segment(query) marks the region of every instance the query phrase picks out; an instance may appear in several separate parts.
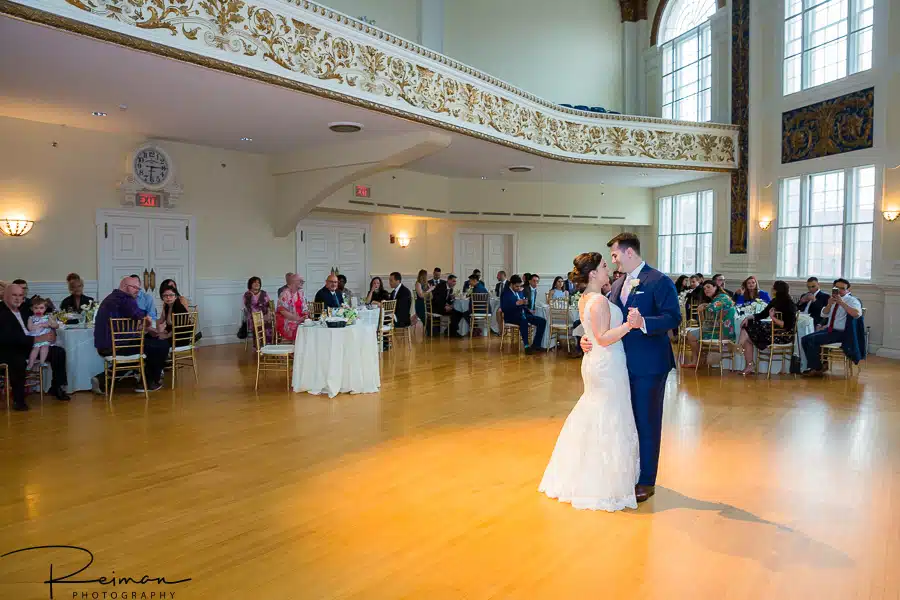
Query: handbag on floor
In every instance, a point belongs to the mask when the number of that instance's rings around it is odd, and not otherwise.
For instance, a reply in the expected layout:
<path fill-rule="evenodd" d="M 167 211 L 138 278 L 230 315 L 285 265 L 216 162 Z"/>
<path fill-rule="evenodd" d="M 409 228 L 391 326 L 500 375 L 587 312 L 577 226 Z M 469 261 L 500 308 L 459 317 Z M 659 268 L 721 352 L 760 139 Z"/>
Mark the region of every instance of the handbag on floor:
<path fill-rule="evenodd" d="M 237 337 L 242 340 L 248 338 L 248 326 L 245 320 L 240 327 L 237 333 Z"/>

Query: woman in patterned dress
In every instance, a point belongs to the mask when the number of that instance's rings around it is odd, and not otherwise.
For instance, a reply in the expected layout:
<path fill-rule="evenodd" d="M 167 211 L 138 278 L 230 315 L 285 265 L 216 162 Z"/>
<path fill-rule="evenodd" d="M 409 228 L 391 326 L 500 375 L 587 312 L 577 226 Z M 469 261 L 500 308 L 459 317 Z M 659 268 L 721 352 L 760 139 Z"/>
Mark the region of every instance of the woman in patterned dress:
<path fill-rule="evenodd" d="M 254 276 L 248 280 L 247 290 L 243 297 L 243 306 L 246 314 L 248 331 L 250 332 L 253 339 L 254 347 L 256 347 L 256 340 L 255 335 L 252 335 L 253 329 L 252 314 L 259 311 L 263 316 L 265 337 L 265 341 L 268 345 L 273 342 L 273 315 L 269 311 L 269 306 L 270 300 L 266 291 L 261 289 L 261 278 Z"/>
<path fill-rule="evenodd" d="M 735 323 L 735 304 L 731 297 L 712 280 L 706 280 L 702 285 L 704 302 L 697 307 L 697 314 L 702 316 L 706 313 L 722 313 L 722 338 L 734 342 L 736 338 Z M 687 339 L 692 351 L 693 363 L 684 365 L 684 368 L 696 368 L 698 364 L 697 358 L 699 354 L 700 345 L 699 340 L 699 332 L 695 330 L 688 333 Z M 718 337 L 718 331 L 703 331 L 703 339 L 712 339 Z"/>
<path fill-rule="evenodd" d="M 301 276 L 293 273 L 286 289 L 284 289 L 279 297 L 276 313 L 276 328 L 282 340 L 293 342 L 296 336 L 298 326 L 308 318 L 308 311 L 303 296 L 302 286 L 304 282 Z"/>

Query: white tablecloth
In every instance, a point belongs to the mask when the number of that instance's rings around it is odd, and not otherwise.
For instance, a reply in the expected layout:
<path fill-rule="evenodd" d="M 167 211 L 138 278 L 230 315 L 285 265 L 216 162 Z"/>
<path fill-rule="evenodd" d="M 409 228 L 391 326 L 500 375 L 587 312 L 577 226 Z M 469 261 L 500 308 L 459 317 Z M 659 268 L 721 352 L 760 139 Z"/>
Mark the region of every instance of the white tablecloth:
<path fill-rule="evenodd" d="M 71 392 L 92 390 L 91 378 L 99 373 L 103 372 L 103 360 L 97 353 L 94 346 L 94 329 L 75 326 L 67 326 L 57 331 L 57 345 L 63 347 L 66 353 L 66 364 L 68 384 L 67 391 Z"/>
<path fill-rule="evenodd" d="M 491 329 L 495 332 L 499 331 L 496 325 L 496 311 L 500 303 L 499 299 L 492 297 L 489 300 L 489 309 L 491 313 Z M 453 304 L 454 309 L 460 312 L 465 312 L 469 310 L 470 302 L 470 298 L 455 298 Z M 458 328 L 458 333 L 463 336 L 469 335 L 469 323 L 465 319 L 461 319 Z M 481 335 L 486 336 L 487 330 L 480 327 Z"/>
<path fill-rule="evenodd" d="M 352 326 L 338 329 L 330 329 L 324 326 L 299 327 L 296 335 L 292 384 L 295 392 L 307 391 L 311 394 L 326 394 L 331 398 L 340 393 L 376 393 L 380 387 L 380 377 L 378 351 L 376 335 L 377 326 L 360 321 Z"/>

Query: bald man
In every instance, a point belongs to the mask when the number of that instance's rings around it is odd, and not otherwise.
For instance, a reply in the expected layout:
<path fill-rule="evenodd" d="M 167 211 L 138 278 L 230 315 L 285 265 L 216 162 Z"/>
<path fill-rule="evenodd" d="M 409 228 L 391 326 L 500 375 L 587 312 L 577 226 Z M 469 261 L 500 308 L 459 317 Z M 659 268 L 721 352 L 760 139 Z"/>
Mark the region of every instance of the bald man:
<path fill-rule="evenodd" d="M 94 340 L 96 351 L 103 357 L 112 356 L 112 339 L 110 327 L 110 318 L 126 318 L 144 321 L 145 328 L 149 329 L 151 320 L 147 313 L 138 306 L 136 298 L 141 289 L 141 280 L 136 277 L 127 277 L 121 280 L 118 290 L 114 290 L 102 301 L 95 317 Z M 162 372 L 171 344 L 153 337 L 145 336 L 145 376 L 149 392 L 162 388 Z M 104 373 L 99 373 L 92 381 L 94 393 L 103 393 Z M 144 389 L 140 386 L 136 391 L 144 394 Z"/>
<path fill-rule="evenodd" d="M 0 306 L 0 363 L 7 363 L 14 409 L 20 411 L 28 410 L 25 395 L 26 366 L 28 357 L 35 342 L 54 341 L 55 334 L 48 334 L 37 337 L 29 337 L 25 324 L 25 319 L 20 311 L 24 300 L 25 292 L 24 288 L 17 284 L 8 284 L 4 291 L 3 302 Z M 70 399 L 63 389 L 65 382 L 65 350 L 58 347 L 58 353 L 61 357 L 61 364 L 53 364 L 53 379 L 50 392 L 61 400 Z"/>

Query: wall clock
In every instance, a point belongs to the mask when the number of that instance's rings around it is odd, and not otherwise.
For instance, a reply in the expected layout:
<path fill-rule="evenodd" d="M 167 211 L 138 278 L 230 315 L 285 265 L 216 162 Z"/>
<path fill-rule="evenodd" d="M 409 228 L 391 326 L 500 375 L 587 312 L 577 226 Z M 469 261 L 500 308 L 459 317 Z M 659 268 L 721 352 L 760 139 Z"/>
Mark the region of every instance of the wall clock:
<path fill-rule="evenodd" d="M 145 144 L 137 149 L 133 154 L 131 167 L 135 180 L 142 185 L 150 189 L 162 189 L 168 184 L 174 173 L 172 162 L 168 154 L 160 147 L 153 144 Z"/>

